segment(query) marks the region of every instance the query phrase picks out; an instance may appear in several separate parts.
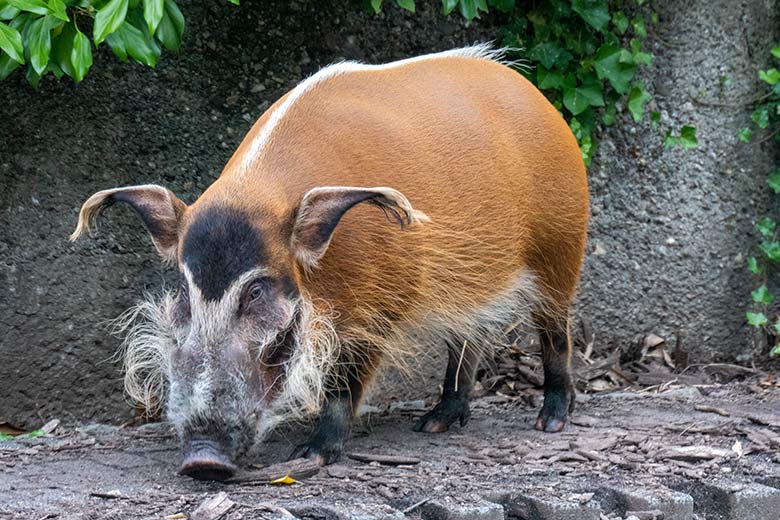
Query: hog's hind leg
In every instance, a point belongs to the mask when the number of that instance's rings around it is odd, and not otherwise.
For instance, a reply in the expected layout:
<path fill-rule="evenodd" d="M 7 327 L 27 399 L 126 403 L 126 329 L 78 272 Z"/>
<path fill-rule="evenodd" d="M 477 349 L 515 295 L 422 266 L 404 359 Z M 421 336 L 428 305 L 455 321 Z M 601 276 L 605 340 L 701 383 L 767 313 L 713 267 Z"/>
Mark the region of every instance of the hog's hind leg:
<path fill-rule="evenodd" d="M 544 372 L 544 404 L 535 423 L 535 429 L 547 432 L 559 432 L 564 428 L 569 413 L 573 411 L 575 395 L 570 369 L 571 361 L 571 342 L 569 332 L 568 319 L 553 320 L 549 319 L 536 319 L 536 325 L 541 343 Z"/>
<path fill-rule="evenodd" d="M 465 426 L 471 416 L 468 401 L 470 392 L 473 385 L 477 367 L 480 359 L 480 353 L 478 349 L 464 342 L 448 341 L 448 361 L 443 388 L 442 396 L 439 402 L 433 409 L 418 420 L 413 429 L 418 432 L 437 433 L 447 431 L 452 423 L 458 420 L 461 426 Z"/>

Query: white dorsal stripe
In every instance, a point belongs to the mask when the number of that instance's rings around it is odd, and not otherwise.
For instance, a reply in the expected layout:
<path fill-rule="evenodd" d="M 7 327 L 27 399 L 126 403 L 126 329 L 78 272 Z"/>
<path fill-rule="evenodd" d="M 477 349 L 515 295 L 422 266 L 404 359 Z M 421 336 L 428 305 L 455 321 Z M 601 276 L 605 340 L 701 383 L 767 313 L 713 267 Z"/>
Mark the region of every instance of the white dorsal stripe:
<path fill-rule="evenodd" d="M 503 60 L 506 52 L 511 49 L 504 48 L 494 49 L 490 43 L 484 43 L 471 46 L 418 56 L 385 64 L 371 65 L 353 61 L 346 61 L 333 64 L 320 70 L 297 85 L 290 93 L 286 100 L 273 112 L 264 126 L 260 134 L 251 144 L 251 148 L 245 156 L 244 168 L 249 167 L 262 153 L 274 130 L 293 104 L 305 94 L 326 80 L 349 72 L 392 69 L 420 61 L 450 57 L 463 57 L 494 61 L 511 65 L 517 65 L 517 62 L 507 62 Z"/>

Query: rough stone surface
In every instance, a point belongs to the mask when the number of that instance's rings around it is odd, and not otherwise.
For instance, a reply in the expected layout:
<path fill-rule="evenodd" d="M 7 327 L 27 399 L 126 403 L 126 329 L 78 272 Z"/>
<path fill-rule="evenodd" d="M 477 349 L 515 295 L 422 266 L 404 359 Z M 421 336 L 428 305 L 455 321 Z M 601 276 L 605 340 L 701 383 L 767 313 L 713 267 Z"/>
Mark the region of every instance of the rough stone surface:
<path fill-rule="evenodd" d="M 682 345 L 701 361 L 717 358 L 748 360 L 755 354 L 765 360 L 766 349 L 759 354 L 747 346 L 753 338 L 743 320 L 753 280 L 745 267 L 745 259 L 756 252 L 759 239 L 754 226 L 769 208 L 769 191 L 761 184 L 775 162 L 773 145 L 746 145 L 737 140 L 737 130 L 748 125 L 753 108 L 747 101 L 755 97 L 759 84 L 756 70 L 767 67 L 768 52 L 778 35 L 778 4 L 769 0 L 733 1 L 729 0 L 663 1 L 652 3 L 660 22 L 649 31 L 649 46 L 654 55 L 654 64 L 642 73 L 644 84 L 655 96 L 648 108 L 661 112 L 661 122 L 654 128 L 648 120 L 635 125 L 626 114 L 623 123 L 606 131 L 598 156 L 589 172 L 592 217 L 588 255 L 582 279 L 580 306 L 583 316 L 592 320 L 598 343 L 623 347 L 635 340 L 635 335 L 652 332 L 673 342 L 677 334 L 684 334 Z M 678 133 L 683 124 L 696 126 L 700 146 L 690 151 L 663 148 L 663 137 L 667 129 Z M 731 80 L 730 88 L 721 86 L 724 75 Z"/>
<path fill-rule="evenodd" d="M 38 92 L 30 90 L 19 73 L 0 84 L 0 341 L 1 419 L 26 427 L 51 418 L 125 422 L 134 416 L 122 397 L 120 368 L 111 361 L 120 342 L 106 332 L 106 324 L 148 291 L 175 284 L 173 273 L 162 268 L 138 220 L 128 209 L 115 208 L 96 237 L 72 246 L 65 240 L 75 224 L 78 205 L 92 192 L 111 186 L 154 182 L 169 186 L 190 203 L 213 181 L 254 120 L 288 89 L 323 65 L 345 57 L 380 62 L 495 38 L 503 20 L 495 14 L 467 26 L 456 14 L 444 19 L 437 3 L 420 2 L 414 15 L 386 1 L 384 13 L 376 17 L 345 2 L 294 2 L 271 0 L 237 7 L 182 1 L 188 25 L 181 54 L 165 53 L 156 69 L 118 62 L 104 44 L 96 54 L 95 67 L 81 85 L 44 80 Z M 684 344 L 695 360 L 750 358 L 743 318 L 750 286 L 743 259 L 757 242 L 753 225 L 769 201 L 762 179 L 772 161 L 768 146 L 739 144 L 735 130 L 748 124 L 751 107 L 744 103 L 759 87 L 755 70 L 765 67 L 770 44 L 778 39 L 778 4 L 769 0 L 680 2 L 664 0 L 653 5 L 660 18 L 647 40 L 656 60 L 643 76 L 654 97 L 651 107 L 663 114 L 659 128 L 633 123 L 625 112 L 615 127 L 604 132 L 601 150 L 589 173 L 593 216 L 578 313 L 593 323 L 598 350 L 631 344 L 637 335 L 653 332 L 669 339 L 679 330 L 688 332 Z M 420 378 L 382 383 L 385 398 L 434 392 L 441 376 L 441 362 L 427 365 Z M 701 147 L 691 152 L 663 149 L 662 133 L 691 123 L 697 127 Z M 724 89 L 719 78 L 728 74 L 732 86 Z"/>
<path fill-rule="evenodd" d="M 418 510 L 423 520 L 505 520 L 504 507 L 498 504 L 481 500 L 477 500 L 471 503 L 464 504 L 459 501 L 451 500 L 438 500 L 425 503 Z"/>
<path fill-rule="evenodd" d="M 776 520 L 780 515 L 780 490 L 757 483 L 743 482 L 731 482 L 725 479 L 719 479 L 710 483 L 694 483 L 687 485 L 681 485 L 677 488 L 683 490 L 688 488 L 695 501 L 697 512 L 705 514 L 708 520 L 741 520 L 745 519 L 758 520 Z"/>
<path fill-rule="evenodd" d="M 520 518 L 524 520 L 599 520 L 601 516 L 601 509 L 599 503 L 590 501 L 584 504 L 556 498 L 542 498 L 529 493 L 512 493 L 500 497 L 500 501 L 510 518 Z"/>
<path fill-rule="evenodd" d="M 664 520 L 692 520 L 694 512 L 693 498 L 689 495 L 660 486 L 648 489 L 632 487 L 606 488 L 601 489 L 596 495 L 596 499 L 604 506 L 623 514 L 633 514 L 638 516 L 636 512 L 645 511 L 660 511 Z"/>

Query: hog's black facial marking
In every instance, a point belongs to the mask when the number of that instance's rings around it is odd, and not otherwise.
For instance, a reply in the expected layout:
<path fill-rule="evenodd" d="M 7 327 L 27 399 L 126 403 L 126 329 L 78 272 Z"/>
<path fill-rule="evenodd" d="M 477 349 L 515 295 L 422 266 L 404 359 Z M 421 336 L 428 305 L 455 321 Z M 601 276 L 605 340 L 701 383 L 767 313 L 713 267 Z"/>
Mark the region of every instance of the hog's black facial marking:
<path fill-rule="evenodd" d="M 265 263 L 265 250 L 260 232 L 250 224 L 249 219 L 239 211 L 229 208 L 214 207 L 204 210 L 190 226 L 183 240 L 182 251 L 182 259 L 192 274 L 193 281 L 199 288 L 206 301 L 218 301 L 229 287 L 240 275 L 256 266 Z"/>

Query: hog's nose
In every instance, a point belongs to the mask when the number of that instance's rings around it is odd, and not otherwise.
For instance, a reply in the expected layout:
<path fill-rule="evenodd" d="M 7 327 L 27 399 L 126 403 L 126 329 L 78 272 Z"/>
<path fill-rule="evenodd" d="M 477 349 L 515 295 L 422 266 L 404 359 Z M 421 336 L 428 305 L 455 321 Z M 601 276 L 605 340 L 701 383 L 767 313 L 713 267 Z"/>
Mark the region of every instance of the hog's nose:
<path fill-rule="evenodd" d="M 217 444 L 210 441 L 201 440 L 190 442 L 188 448 L 185 452 L 184 460 L 178 474 L 186 475 L 199 480 L 211 480 L 222 481 L 226 480 L 235 474 L 237 468 L 224 454 Z"/>

